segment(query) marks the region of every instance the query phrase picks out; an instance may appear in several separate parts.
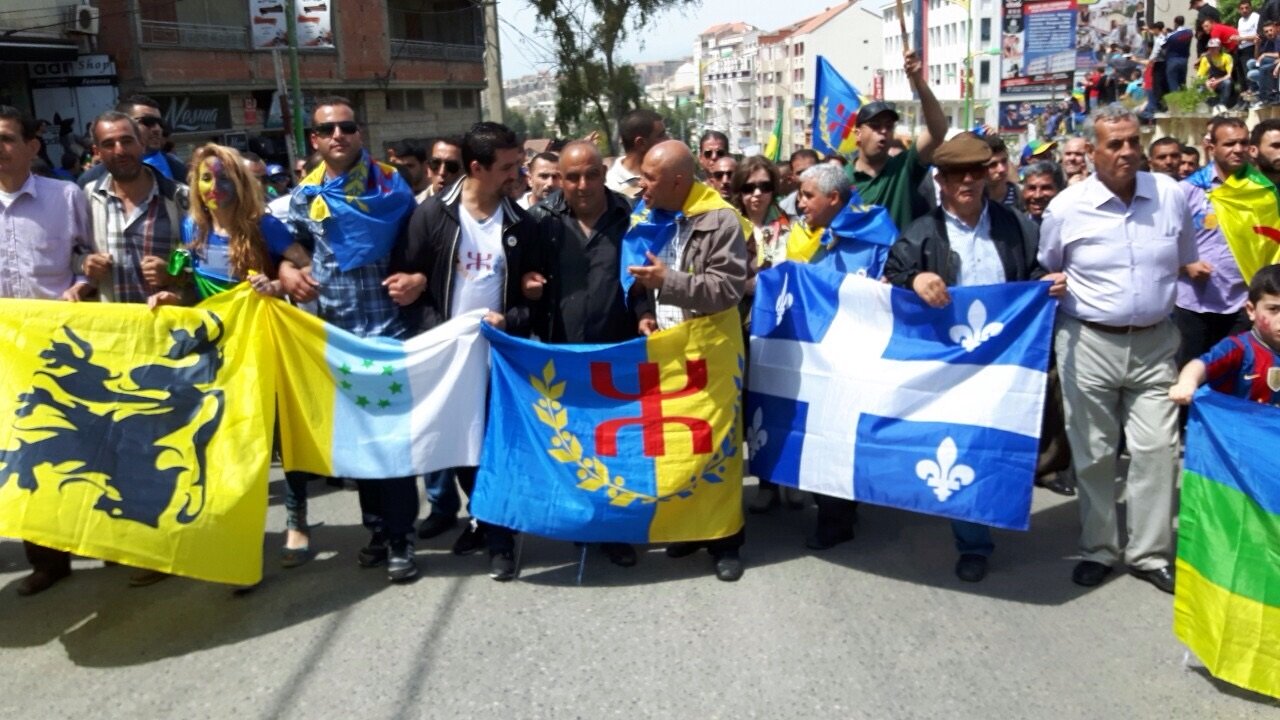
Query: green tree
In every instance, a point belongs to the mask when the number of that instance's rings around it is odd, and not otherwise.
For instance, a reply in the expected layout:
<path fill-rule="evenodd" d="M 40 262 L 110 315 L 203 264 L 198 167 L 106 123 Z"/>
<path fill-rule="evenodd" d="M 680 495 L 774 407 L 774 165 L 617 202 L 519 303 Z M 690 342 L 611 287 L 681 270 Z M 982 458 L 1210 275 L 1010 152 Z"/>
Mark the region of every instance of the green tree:
<path fill-rule="evenodd" d="M 699 0 L 529 0 L 544 30 L 551 38 L 559 77 L 556 122 L 563 134 L 568 136 L 587 127 L 600 130 L 607 145 L 607 154 L 614 154 L 614 130 L 621 117 L 639 105 L 643 94 L 637 74 L 632 66 L 619 60 L 617 54 L 622 45 L 634 34 L 643 35 L 645 29 L 657 15 L 668 10 L 696 5 Z"/>
<path fill-rule="evenodd" d="M 527 137 L 537 139 L 552 137 L 550 131 L 545 114 L 539 109 L 534 109 L 528 120 L 527 127 Z"/>
<path fill-rule="evenodd" d="M 506 125 L 517 135 L 523 137 L 530 137 L 528 130 L 528 121 L 522 111 L 511 107 L 506 107 L 504 114 L 504 120 Z"/>

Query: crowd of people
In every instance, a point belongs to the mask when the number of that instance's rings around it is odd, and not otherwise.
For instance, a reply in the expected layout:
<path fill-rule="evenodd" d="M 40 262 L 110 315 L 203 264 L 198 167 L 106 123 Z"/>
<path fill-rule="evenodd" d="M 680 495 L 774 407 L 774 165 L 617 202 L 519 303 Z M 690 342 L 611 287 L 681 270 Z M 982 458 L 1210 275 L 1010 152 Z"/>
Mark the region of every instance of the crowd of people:
<path fill-rule="evenodd" d="M 0 107 L 0 245 L 0 298 L 190 305 L 247 280 L 258 292 L 299 302 L 327 322 L 361 336 L 408 337 L 475 309 L 496 329 L 549 343 L 613 343 L 647 335 L 693 318 L 738 307 L 747 327 L 757 272 L 784 262 L 834 263 L 847 215 L 867 203 L 885 207 L 899 237 L 882 255 L 883 279 L 940 308 L 950 303 L 949 287 L 1038 280 L 1060 301 L 1035 485 L 1078 500 L 1082 528 L 1073 582 L 1097 586 L 1120 564 L 1166 593 L 1175 587 L 1171 561 L 1180 427 L 1178 409 L 1201 383 L 1274 405 L 1276 389 L 1242 373 L 1273 366 L 1280 343 L 1280 268 L 1266 268 L 1246 288 L 1205 193 L 1251 163 L 1274 183 L 1280 182 L 1280 120 L 1266 120 L 1251 129 L 1235 117 L 1214 117 L 1198 149 L 1166 136 L 1143 145 L 1139 118 L 1119 104 L 1100 107 L 1084 135 L 1037 143 L 1015 154 L 994 131 L 952 131 L 912 51 L 904 61 L 926 125 L 914 138 L 898 137 L 898 111 L 891 102 L 868 102 L 856 112 L 856 154 L 824 158 L 813 149 L 796 150 L 786 161 L 734 156 L 723 132 L 705 132 L 695 149 L 668 137 L 662 116 L 647 109 L 631 111 L 618 124 L 623 155 L 605 159 L 593 140 L 577 140 L 527 161 L 520 137 L 499 123 L 479 122 L 461 137 L 390 144 L 385 164 L 371 155 L 353 105 L 342 97 L 320 98 L 310 119 L 311 156 L 290 174 L 230 148 L 207 143 L 186 161 L 165 153 L 157 105 L 145 97 L 129 97 L 90 125 L 96 165 L 73 183 L 32 173 L 39 147 L 36 122 L 12 107 Z M 458 555 L 487 552 L 490 577 L 503 582 L 516 576 L 513 530 L 461 517 L 477 468 L 440 471 L 421 478 L 429 508 L 422 520 L 417 477 L 357 481 L 359 508 L 370 540 L 355 556 L 362 567 L 382 567 L 393 583 L 418 574 L 414 543 L 462 527 L 451 549 Z M 676 236 L 661 252 L 624 268 L 622 249 L 636 205 L 679 214 Z M 307 473 L 289 472 L 285 493 L 287 531 L 279 562 L 288 569 L 312 558 Z M 804 543 L 819 553 L 854 539 L 859 508 L 855 502 L 817 495 L 817 523 Z M 952 521 L 959 580 L 982 581 L 995 546 L 987 526 Z M 742 577 L 745 530 L 728 537 L 668 546 L 671 558 L 708 550 L 719 580 Z M 18 586 L 24 596 L 41 592 L 70 574 L 69 554 L 27 542 L 32 571 Z M 762 479 L 747 509 L 758 516 L 805 505 L 803 494 Z M 1127 544 L 1122 545 L 1115 508 L 1121 452 L 1126 454 Z M 316 203 L 360 195 L 364 213 L 316 213 Z M 609 542 L 600 548 L 617 566 L 635 565 L 635 547 Z M 357 253 L 343 242 L 354 230 L 350 222 L 378 228 Z M 134 585 L 152 584 L 166 575 L 145 570 L 130 577 Z"/>

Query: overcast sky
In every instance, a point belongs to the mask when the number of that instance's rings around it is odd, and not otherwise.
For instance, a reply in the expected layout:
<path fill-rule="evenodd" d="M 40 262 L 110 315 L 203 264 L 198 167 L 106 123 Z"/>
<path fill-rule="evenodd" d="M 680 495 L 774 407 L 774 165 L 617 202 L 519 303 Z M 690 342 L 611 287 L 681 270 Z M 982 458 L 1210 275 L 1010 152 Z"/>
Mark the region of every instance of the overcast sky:
<path fill-rule="evenodd" d="M 674 10 L 658 17 L 642 48 L 634 40 L 625 46 L 621 59 L 625 61 L 660 60 L 691 56 L 696 34 L 719 22 L 742 21 L 770 31 L 837 4 L 837 0 L 791 0 L 787 2 L 744 2 L 740 0 L 704 0 L 701 4 L 681 12 Z M 500 0 L 498 4 L 501 32 L 502 65 L 504 78 L 520 77 L 548 67 L 550 45 L 536 34 L 535 14 L 526 0 Z"/>

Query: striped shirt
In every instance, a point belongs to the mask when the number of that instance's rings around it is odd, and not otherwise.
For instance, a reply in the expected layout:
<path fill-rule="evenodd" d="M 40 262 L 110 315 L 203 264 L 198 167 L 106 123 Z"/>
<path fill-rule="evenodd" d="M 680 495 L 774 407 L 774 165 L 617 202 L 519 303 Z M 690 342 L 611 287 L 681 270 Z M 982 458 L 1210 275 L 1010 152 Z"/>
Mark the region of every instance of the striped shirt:
<path fill-rule="evenodd" d="M 680 271 L 680 263 L 692 231 L 692 223 L 680 219 L 677 226 L 677 231 L 674 238 L 667 244 L 661 255 L 661 259 L 668 269 Z M 678 306 L 662 303 L 662 295 L 659 289 L 655 309 L 656 321 L 660 330 L 666 330 L 679 324 L 685 320 L 685 310 Z"/>
<path fill-rule="evenodd" d="M 1205 363 L 1208 382 L 1212 389 L 1237 397 L 1274 406 L 1280 406 L 1280 355 L 1259 338 L 1255 332 L 1251 331 L 1223 339 L 1199 359 Z"/>

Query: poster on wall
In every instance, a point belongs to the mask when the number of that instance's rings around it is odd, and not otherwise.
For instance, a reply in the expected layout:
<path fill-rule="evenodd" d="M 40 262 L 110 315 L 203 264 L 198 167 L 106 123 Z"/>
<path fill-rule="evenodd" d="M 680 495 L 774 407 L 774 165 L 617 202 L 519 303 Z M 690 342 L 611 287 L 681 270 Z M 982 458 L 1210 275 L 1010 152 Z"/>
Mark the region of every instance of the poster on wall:
<path fill-rule="evenodd" d="M 1076 69 L 1084 71 L 1093 70 L 1099 65 L 1106 65 L 1114 56 L 1138 52 L 1142 48 L 1143 40 L 1139 29 L 1145 25 L 1145 4 L 1126 0 L 1077 0 L 1077 20 L 1075 29 L 1077 54 Z"/>
<path fill-rule="evenodd" d="M 1001 66 L 1001 89 L 1003 93 L 1042 93 L 1070 87 L 1073 72 L 1077 66 L 1076 30 L 1077 8 L 1076 0 L 1004 0 L 1002 21 Z"/>
<path fill-rule="evenodd" d="M 80 55 L 75 61 L 27 63 L 27 71 L 35 116 L 49 122 L 43 137 L 51 162 L 60 164 L 63 153 L 78 156 L 89 151 L 88 124 L 101 113 L 114 108 L 118 94 L 116 68 L 107 54 Z"/>
<path fill-rule="evenodd" d="M 1026 132 L 1030 126 L 1036 126 L 1037 137 L 1053 138 L 1062 133 L 1070 131 L 1072 114 L 1069 102 L 1064 100 L 1040 100 L 1030 101 L 1000 102 L 999 106 L 998 131 L 1003 134 L 1018 134 Z"/>
<path fill-rule="evenodd" d="M 249 0 L 253 43 L 255 50 L 288 47 L 286 7 L 295 7 L 299 49 L 330 49 L 334 47 L 331 19 L 331 5 L 334 0 Z"/>

